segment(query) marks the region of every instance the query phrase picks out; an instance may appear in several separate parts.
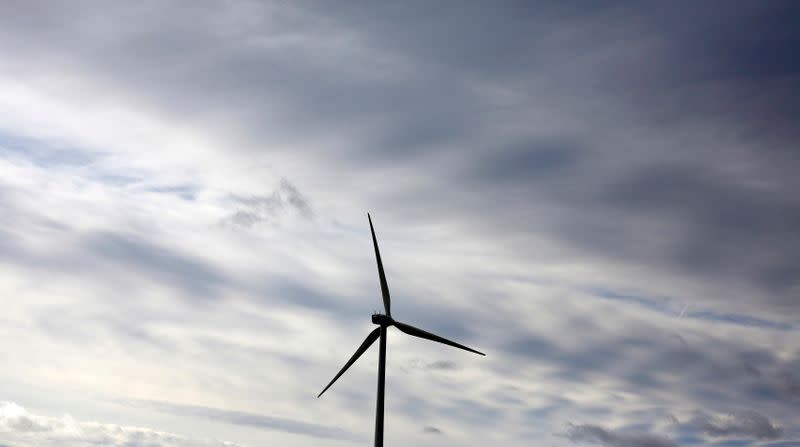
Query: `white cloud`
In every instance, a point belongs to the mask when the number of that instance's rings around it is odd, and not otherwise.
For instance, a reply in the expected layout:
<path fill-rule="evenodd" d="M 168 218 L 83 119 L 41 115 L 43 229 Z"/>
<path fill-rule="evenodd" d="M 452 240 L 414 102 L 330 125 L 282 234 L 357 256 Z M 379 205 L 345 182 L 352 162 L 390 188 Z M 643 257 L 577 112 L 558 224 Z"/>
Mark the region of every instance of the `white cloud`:
<path fill-rule="evenodd" d="M 67 447 L 80 447 L 100 445 L 125 447 L 138 446 L 167 447 L 236 447 L 236 443 L 194 439 L 174 434 L 143 428 L 91 422 L 77 421 L 68 415 L 58 418 L 44 416 L 33 414 L 14 402 L 0 402 L 0 441 L 21 447 L 43 447 L 55 445 Z"/>

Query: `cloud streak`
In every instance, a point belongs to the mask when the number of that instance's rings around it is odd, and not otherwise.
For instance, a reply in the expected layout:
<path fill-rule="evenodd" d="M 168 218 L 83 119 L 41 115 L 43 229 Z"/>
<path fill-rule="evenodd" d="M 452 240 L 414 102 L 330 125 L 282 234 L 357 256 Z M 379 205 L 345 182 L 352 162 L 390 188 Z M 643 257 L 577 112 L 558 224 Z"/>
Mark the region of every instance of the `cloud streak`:
<path fill-rule="evenodd" d="M 695 429 L 714 437 L 745 437 L 772 440 L 777 439 L 783 436 L 783 431 L 780 427 L 776 427 L 767 417 L 755 411 L 740 411 L 720 418 L 716 418 L 709 415 L 701 413 L 694 417 L 688 424 Z"/>
<path fill-rule="evenodd" d="M 205 419 L 224 422 L 235 425 L 253 427 L 264 430 L 276 430 L 318 438 L 357 441 L 363 440 L 359 437 L 341 428 L 278 417 L 199 406 L 174 404 L 166 402 L 152 401 L 128 401 L 121 403 L 135 406 L 147 408 L 162 412 L 199 417 Z"/>
<path fill-rule="evenodd" d="M 609 430 L 596 425 L 586 424 L 581 425 L 570 425 L 564 434 L 571 442 L 580 443 L 597 444 L 612 447 L 676 447 L 679 445 L 666 437 L 644 433 Z"/>

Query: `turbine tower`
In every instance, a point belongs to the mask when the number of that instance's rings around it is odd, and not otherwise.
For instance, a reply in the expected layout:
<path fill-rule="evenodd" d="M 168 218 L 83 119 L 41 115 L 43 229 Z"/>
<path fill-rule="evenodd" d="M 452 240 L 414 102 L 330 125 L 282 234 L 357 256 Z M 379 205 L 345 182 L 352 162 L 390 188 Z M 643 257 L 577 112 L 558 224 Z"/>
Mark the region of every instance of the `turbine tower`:
<path fill-rule="evenodd" d="M 380 339 L 379 350 L 376 415 L 375 432 L 375 447 L 383 447 L 385 370 L 387 328 L 393 326 L 406 334 L 445 344 L 484 356 L 484 354 L 476 350 L 404 323 L 394 320 L 391 315 L 390 298 L 388 287 L 371 218 L 368 213 L 368 217 L 375 252 L 385 314 L 376 313 L 372 315 L 372 322 L 378 326 L 366 338 L 353 355 L 331 381 L 318 396 L 319 398 L 376 340 Z"/>

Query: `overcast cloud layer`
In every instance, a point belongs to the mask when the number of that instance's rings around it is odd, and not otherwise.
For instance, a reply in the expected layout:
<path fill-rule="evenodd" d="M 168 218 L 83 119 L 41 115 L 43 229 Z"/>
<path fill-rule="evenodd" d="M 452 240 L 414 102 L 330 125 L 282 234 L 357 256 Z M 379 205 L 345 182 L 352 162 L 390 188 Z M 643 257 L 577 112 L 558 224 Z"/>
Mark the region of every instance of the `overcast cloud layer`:
<path fill-rule="evenodd" d="M 315 398 L 370 331 L 369 314 L 382 306 L 365 212 L 372 212 L 392 293 L 394 317 L 487 352 L 485 359 L 389 331 L 386 445 L 451 446 L 599 445 L 629 447 L 800 445 L 800 198 L 800 58 L 800 4 L 793 2 L 620 2 L 565 5 L 561 2 L 175 2 L 28 2 L 0 2 L 0 297 L 0 446 L 362 445 L 372 440 L 376 353 L 370 351 L 321 399 Z"/>

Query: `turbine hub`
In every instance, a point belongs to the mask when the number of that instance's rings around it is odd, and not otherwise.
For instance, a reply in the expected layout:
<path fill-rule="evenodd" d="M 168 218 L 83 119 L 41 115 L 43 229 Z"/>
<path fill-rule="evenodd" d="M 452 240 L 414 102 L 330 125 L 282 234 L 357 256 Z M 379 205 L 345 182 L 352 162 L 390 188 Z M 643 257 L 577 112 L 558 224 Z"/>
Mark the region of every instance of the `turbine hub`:
<path fill-rule="evenodd" d="M 378 313 L 376 313 L 372 315 L 372 322 L 377 325 L 384 326 L 388 326 L 392 324 L 394 322 L 392 318 L 387 315 L 382 314 Z"/>

